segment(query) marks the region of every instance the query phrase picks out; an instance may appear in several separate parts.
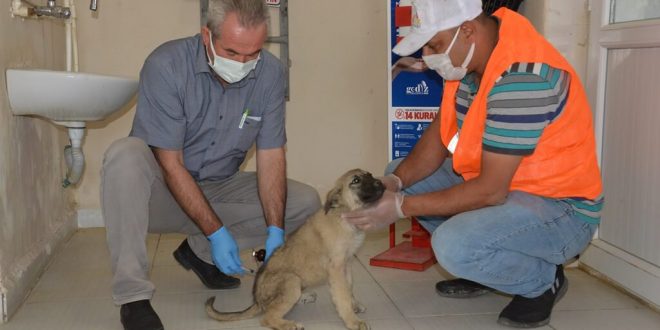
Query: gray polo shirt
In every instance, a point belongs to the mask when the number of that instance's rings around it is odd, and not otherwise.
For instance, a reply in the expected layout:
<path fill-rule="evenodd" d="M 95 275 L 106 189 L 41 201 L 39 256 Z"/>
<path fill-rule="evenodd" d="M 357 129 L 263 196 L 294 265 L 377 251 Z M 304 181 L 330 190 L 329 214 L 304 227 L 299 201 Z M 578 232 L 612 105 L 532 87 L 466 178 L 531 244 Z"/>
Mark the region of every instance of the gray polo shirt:
<path fill-rule="evenodd" d="M 262 50 L 256 68 L 243 80 L 225 87 L 217 80 L 208 63 L 200 34 L 192 37 L 171 41 L 160 46 L 149 55 L 141 71 L 136 114 L 130 135 L 142 139 L 150 146 L 170 150 L 182 150 L 185 166 L 196 180 L 218 180 L 226 178 L 237 172 L 249 149 L 255 141 L 258 149 L 280 148 L 286 143 L 284 90 L 285 86 L 283 67 L 279 60 L 266 50 Z"/>

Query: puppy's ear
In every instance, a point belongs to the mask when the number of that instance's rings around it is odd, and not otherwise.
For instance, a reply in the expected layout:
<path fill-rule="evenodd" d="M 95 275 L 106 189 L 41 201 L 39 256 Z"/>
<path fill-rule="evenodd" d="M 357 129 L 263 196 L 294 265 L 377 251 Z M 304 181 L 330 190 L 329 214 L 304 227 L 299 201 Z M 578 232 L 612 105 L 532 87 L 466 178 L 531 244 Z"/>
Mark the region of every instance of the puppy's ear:
<path fill-rule="evenodd" d="M 325 214 L 326 214 L 330 211 L 329 210 L 339 205 L 340 197 L 342 190 L 343 189 L 337 187 L 333 189 L 327 194 L 326 201 L 324 207 Z"/>

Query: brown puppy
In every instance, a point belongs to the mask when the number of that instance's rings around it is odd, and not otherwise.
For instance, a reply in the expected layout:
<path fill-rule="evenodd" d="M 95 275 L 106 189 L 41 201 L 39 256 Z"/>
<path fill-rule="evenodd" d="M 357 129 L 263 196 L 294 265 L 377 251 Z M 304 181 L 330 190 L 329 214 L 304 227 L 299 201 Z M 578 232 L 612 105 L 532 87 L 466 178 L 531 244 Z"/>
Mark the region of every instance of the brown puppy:
<path fill-rule="evenodd" d="M 370 327 L 354 314 L 366 310 L 353 298 L 351 274 L 349 262 L 364 240 L 364 233 L 341 218 L 341 213 L 359 208 L 366 204 L 373 203 L 381 197 L 385 189 L 382 183 L 366 171 L 355 169 L 346 173 L 337 180 L 334 188 L 328 193 L 324 209 L 319 211 L 297 230 L 292 233 L 282 247 L 275 251 L 269 260 L 257 273 L 253 290 L 254 305 L 240 312 L 219 312 L 212 307 L 216 297 L 211 297 L 206 303 L 206 309 L 209 316 L 217 320 L 224 321 L 247 319 L 263 313 L 261 325 L 278 330 L 298 330 L 305 328 L 301 325 L 283 318 L 300 298 L 302 289 L 324 283 L 329 283 L 332 299 L 340 316 L 349 330 L 366 330 Z"/>

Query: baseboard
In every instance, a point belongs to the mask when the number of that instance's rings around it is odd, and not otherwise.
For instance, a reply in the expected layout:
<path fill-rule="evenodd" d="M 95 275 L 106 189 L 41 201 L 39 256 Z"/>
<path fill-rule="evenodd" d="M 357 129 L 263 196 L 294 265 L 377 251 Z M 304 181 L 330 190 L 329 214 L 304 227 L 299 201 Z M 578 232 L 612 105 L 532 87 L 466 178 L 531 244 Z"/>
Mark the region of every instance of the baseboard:
<path fill-rule="evenodd" d="M 660 268 L 636 257 L 620 249 L 601 240 L 594 240 L 580 258 L 580 267 L 585 269 L 592 274 L 607 281 L 631 295 L 636 297 L 644 302 L 653 309 L 660 310 Z"/>
<path fill-rule="evenodd" d="M 101 209 L 79 209 L 77 215 L 78 228 L 100 228 L 105 227 Z"/>
<path fill-rule="evenodd" d="M 71 222 L 62 224 L 52 236 L 48 238 L 48 243 L 42 246 L 35 247 L 35 250 L 28 253 L 24 256 L 11 267 L 14 271 L 10 272 L 3 281 L 5 284 L 2 288 L 4 292 L 1 293 L 0 301 L 2 316 L 0 323 L 7 322 L 12 315 L 16 312 L 34 287 L 45 270 L 54 253 L 60 250 L 64 245 L 76 231 L 75 223 Z"/>

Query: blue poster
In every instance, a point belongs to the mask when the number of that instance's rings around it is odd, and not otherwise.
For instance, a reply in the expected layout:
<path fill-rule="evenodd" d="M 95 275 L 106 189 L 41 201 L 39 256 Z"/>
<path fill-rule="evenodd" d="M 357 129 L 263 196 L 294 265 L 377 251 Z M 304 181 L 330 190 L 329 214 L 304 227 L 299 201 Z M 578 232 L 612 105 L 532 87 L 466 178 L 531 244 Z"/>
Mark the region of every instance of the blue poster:
<path fill-rule="evenodd" d="M 389 159 L 394 159 L 407 156 L 423 132 L 435 117 L 441 101 L 443 90 L 443 80 L 434 70 L 428 70 L 421 57 L 421 50 L 409 56 L 401 57 L 391 51 L 398 41 L 402 39 L 409 32 L 412 22 L 412 5 L 411 0 L 389 0 L 389 6 L 389 59 L 390 69 L 389 76 L 390 80 L 389 93 L 390 100 L 389 109 L 389 133 L 391 145 Z"/>
<path fill-rule="evenodd" d="M 391 52 L 391 50 L 410 28 L 412 17 L 412 8 L 409 1 L 401 0 L 390 0 L 390 19 L 390 57 L 391 73 L 392 107 L 438 107 L 442 93 L 442 78 L 433 70 L 428 70 L 423 61 L 421 55 L 421 50 L 407 57 L 402 57 Z"/>

